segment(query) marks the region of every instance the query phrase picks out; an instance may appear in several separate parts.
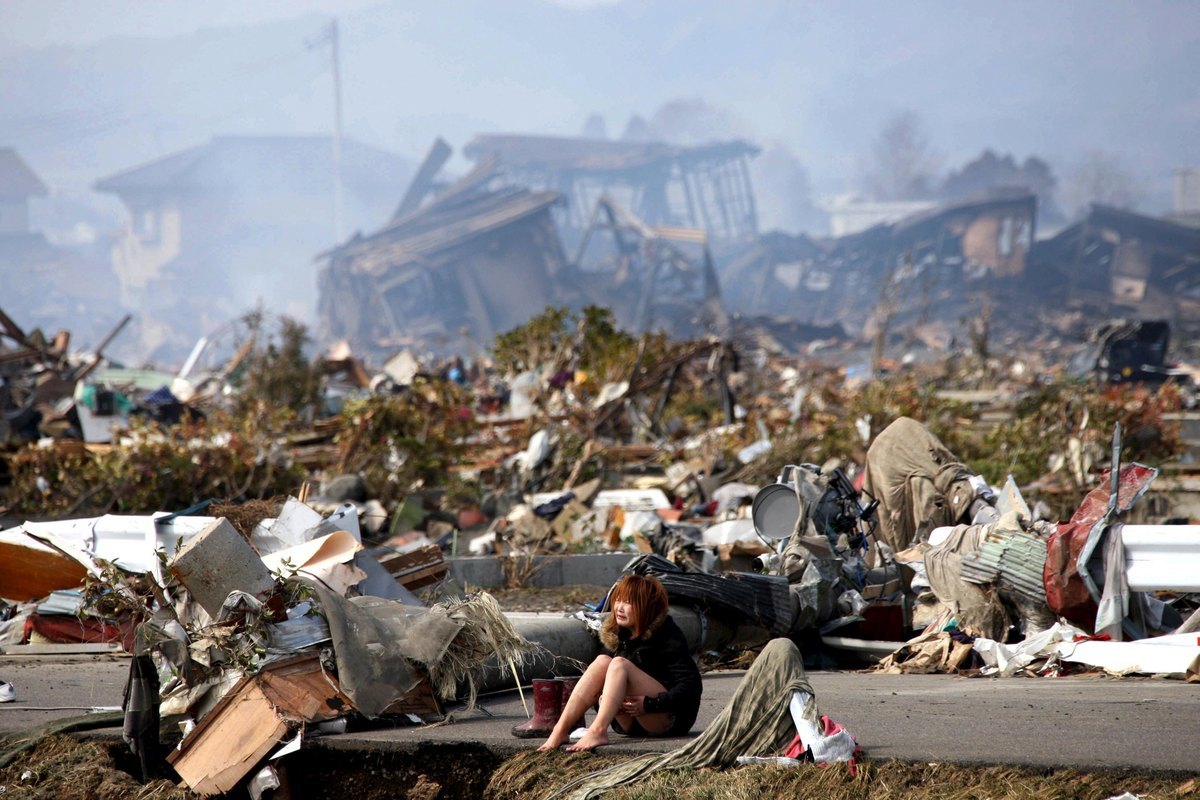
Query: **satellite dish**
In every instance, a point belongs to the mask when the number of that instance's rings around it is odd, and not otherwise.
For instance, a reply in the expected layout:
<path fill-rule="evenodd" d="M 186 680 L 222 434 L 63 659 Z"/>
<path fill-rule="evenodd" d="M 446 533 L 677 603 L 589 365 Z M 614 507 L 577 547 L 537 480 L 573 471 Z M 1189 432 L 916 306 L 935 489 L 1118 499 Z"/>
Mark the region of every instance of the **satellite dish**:
<path fill-rule="evenodd" d="M 756 532 L 763 538 L 770 541 L 778 541 L 789 537 L 794 531 L 796 523 L 800 515 L 800 504 L 794 486 L 786 483 L 776 483 L 765 486 L 756 493 L 752 501 L 751 514 Z"/>

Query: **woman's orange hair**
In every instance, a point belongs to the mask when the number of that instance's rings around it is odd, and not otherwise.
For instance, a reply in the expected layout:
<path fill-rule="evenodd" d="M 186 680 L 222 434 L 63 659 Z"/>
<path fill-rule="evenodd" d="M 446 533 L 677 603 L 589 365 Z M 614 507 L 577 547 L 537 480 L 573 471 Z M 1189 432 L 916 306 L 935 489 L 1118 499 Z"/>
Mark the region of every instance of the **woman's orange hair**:
<path fill-rule="evenodd" d="M 639 575 L 635 574 L 623 577 L 611 591 L 608 603 L 610 609 L 618 602 L 628 602 L 632 607 L 630 628 L 633 638 L 640 637 L 648 624 L 666 614 L 668 607 L 668 597 L 665 589 L 659 579 L 652 575 Z"/>

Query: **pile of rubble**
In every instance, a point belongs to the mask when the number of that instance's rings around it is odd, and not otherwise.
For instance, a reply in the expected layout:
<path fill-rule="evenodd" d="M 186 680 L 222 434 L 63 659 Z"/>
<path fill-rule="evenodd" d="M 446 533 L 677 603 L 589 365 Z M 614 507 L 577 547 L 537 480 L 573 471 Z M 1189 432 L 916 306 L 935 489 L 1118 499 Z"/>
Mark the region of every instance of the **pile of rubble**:
<path fill-rule="evenodd" d="M 613 487 L 603 475 L 553 491 L 508 491 L 508 503 L 444 522 L 416 503 L 401 507 L 391 528 L 364 539 L 364 505 L 346 502 L 323 514 L 305 499 L 290 498 L 280 506 L 221 507 L 218 517 L 186 512 L 28 523 L 0 533 L 0 596 L 8 599 L 0 643 L 115 642 L 134 655 L 125 706 L 125 735 L 149 775 L 157 773 L 160 723 L 178 721 L 183 738 L 168 760 L 189 787 L 202 794 L 273 785 L 272 757 L 299 749 L 308 734 L 337 732 L 366 719 L 413 725 L 445 720 L 445 703 L 472 702 L 478 689 L 518 685 L 546 675 L 545 663 L 590 659 L 604 605 L 537 626 L 513 621 L 486 592 L 463 592 L 449 578 L 459 551 L 510 562 L 551 553 L 582 560 L 599 551 L 629 555 L 623 570 L 658 575 L 696 653 L 755 647 L 781 635 L 803 644 L 810 658 L 850 651 L 884 656 L 880 669 L 1054 675 L 1080 668 L 1200 679 L 1200 647 L 1196 643 L 1200 527 L 1122 523 L 1157 471 L 1118 462 L 1067 523 L 1054 524 L 1029 507 L 1014 482 L 994 488 L 964 465 L 926 426 L 902 416 L 872 439 L 863 467 L 793 464 L 767 485 L 715 479 L 682 466 Z M 550 453 L 549 435 L 542 432 L 514 457 L 513 469 L 529 481 Z"/>
<path fill-rule="evenodd" d="M 262 787 L 274 779 L 266 757 L 299 748 L 305 731 L 345 731 L 348 718 L 410 724 L 442 720 L 441 703 L 463 697 L 470 705 L 486 664 L 499 663 L 514 671 L 538 648 L 517 634 L 487 593 L 454 596 L 429 605 L 412 592 L 443 580 L 447 569 L 438 548 L 363 549 L 357 513 L 348 505 L 325 517 L 294 497 L 273 518 L 261 519 L 245 534 L 224 517 L 165 514 L 141 517 L 117 516 L 25 525 L 0 533 L 0 595 L 9 599 L 2 637 L 8 651 L 15 642 L 117 642 L 134 656 L 125 698 L 125 737 L 142 762 L 144 776 L 159 774 L 160 722 L 177 722 L 183 736 L 168 760 L 190 788 L 203 795 L 227 792 L 248 778 Z"/>

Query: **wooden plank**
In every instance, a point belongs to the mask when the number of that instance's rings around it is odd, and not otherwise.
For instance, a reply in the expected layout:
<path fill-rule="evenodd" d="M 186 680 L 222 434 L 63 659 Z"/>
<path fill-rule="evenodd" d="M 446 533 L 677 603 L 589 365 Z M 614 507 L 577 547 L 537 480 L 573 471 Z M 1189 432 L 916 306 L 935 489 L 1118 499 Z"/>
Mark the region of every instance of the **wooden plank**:
<path fill-rule="evenodd" d="M 432 565 L 396 575 L 395 579 L 407 589 L 414 590 L 443 580 L 448 572 L 448 566 L 444 563 Z"/>
<path fill-rule="evenodd" d="M 288 723 L 279 716 L 257 682 L 247 679 L 236 685 L 183 741 L 180 748 L 169 755 L 167 759 L 192 790 L 202 795 L 208 796 L 231 791 L 288 732 Z"/>
<path fill-rule="evenodd" d="M 402 585 L 412 590 L 443 580 L 448 569 L 440 548 L 430 545 L 402 554 L 386 554 L 378 559 L 381 565 Z"/>
<path fill-rule="evenodd" d="M 283 717 L 299 722 L 323 721 L 340 716 L 352 707 L 350 699 L 342 693 L 334 677 L 324 672 L 317 653 L 311 652 L 270 666 L 256 678 L 265 696 Z"/>
<path fill-rule="evenodd" d="M 415 568 L 437 563 L 444 560 L 441 550 L 435 545 L 426 545 L 404 553 L 386 553 L 378 557 L 380 563 L 391 575 L 397 575 Z"/>
<path fill-rule="evenodd" d="M 401 220 L 419 207 L 421 201 L 432 188 L 434 179 L 452 153 L 452 149 L 444 139 L 438 137 L 430 148 L 391 219 L 391 225 Z"/>
<path fill-rule="evenodd" d="M 202 719 L 196 729 L 186 737 L 180 750 L 167 757 L 191 789 L 203 795 L 227 792 L 239 783 L 289 730 L 289 721 L 300 722 L 320 721 L 336 718 L 352 708 L 349 698 L 342 694 L 335 679 L 323 672 L 317 652 L 311 652 L 269 665 L 257 676 L 243 679 Z M 423 710 L 429 703 L 418 699 L 408 705 Z"/>

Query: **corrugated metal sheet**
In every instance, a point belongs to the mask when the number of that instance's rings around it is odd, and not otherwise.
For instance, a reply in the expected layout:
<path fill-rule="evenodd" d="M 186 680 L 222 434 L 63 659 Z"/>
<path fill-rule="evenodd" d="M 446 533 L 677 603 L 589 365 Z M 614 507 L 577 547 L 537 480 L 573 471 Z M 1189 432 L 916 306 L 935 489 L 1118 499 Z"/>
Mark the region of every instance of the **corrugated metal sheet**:
<path fill-rule="evenodd" d="M 961 572 L 964 581 L 979 584 L 996 583 L 1042 605 L 1047 601 L 1043 576 L 1046 558 L 1046 541 L 1037 535 L 1021 531 L 993 531 L 987 534 L 979 549 L 963 558 Z"/>
<path fill-rule="evenodd" d="M 41 614 L 78 615 L 84 607 L 84 600 L 82 592 L 78 590 L 55 590 L 41 603 L 36 608 L 36 613 Z"/>

